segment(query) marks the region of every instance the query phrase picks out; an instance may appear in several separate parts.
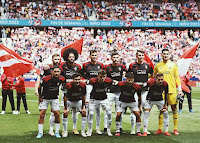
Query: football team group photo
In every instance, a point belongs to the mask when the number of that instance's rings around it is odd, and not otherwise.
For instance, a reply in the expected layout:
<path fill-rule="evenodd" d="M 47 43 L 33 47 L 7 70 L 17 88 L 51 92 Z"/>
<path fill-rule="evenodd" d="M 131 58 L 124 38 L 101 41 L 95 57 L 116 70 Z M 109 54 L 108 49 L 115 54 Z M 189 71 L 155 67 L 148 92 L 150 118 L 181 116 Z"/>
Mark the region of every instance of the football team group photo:
<path fill-rule="evenodd" d="M 196 0 L 179 1 L 169 0 L 141 0 L 137 1 L 129 0 L 120 1 L 110 0 L 101 1 L 97 0 L 52 0 L 48 1 L 0 0 L 0 29 L 1 33 L 0 40 L 0 68 L 1 106 L 0 123 L 1 127 L 0 142 L 103 142 L 173 142 L 199 142 L 200 114 L 200 53 L 199 43 L 200 35 L 199 25 L 200 17 L 200 1 Z"/>

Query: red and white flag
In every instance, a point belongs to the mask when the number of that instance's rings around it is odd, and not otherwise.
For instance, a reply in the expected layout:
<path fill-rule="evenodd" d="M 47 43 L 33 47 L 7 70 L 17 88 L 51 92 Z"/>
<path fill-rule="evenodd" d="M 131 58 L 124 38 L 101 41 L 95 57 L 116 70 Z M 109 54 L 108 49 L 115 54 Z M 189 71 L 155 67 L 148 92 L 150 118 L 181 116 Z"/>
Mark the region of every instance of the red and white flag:
<path fill-rule="evenodd" d="M 33 62 L 27 59 L 25 59 L 20 56 L 16 53 L 10 49 L 1 44 L 0 45 L 0 66 L 4 69 L 4 73 L 5 73 L 7 77 L 16 77 L 23 74 L 28 72 L 34 68 Z"/>
<path fill-rule="evenodd" d="M 180 58 L 177 62 L 177 63 L 179 70 L 179 74 L 181 78 L 183 76 L 186 75 L 187 72 L 194 56 L 196 51 L 199 46 L 199 42 L 198 44 L 189 49 L 190 50 L 185 51 L 185 52 Z"/>
<path fill-rule="evenodd" d="M 179 75 L 180 77 L 182 90 L 183 90 L 189 93 L 190 91 L 190 90 L 187 86 L 183 80 L 185 75 L 186 75 L 188 70 L 193 58 L 195 55 L 197 48 L 198 50 L 199 44 L 198 42 L 198 44 L 189 49 L 190 50 L 185 51 L 185 52 L 180 58 L 177 62 L 177 63 L 179 70 Z"/>

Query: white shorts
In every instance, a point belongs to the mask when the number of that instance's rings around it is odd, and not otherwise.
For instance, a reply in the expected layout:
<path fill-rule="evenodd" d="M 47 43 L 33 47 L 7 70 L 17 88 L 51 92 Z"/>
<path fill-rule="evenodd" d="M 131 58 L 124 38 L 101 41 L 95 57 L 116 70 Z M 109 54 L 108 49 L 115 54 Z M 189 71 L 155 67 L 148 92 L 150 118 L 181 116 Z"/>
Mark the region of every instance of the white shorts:
<path fill-rule="evenodd" d="M 89 110 L 90 112 L 92 110 L 93 111 L 97 108 L 95 107 L 100 107 L 100 104 L 102 106 L 103 110 L 111 110 L 110 103 L 108 99 L 100 100 L 90 99 Z"/>
<path fill-rule="evenodd" d="M 39 110 L 46 109 L 47 109 L 49 104 L 51 105 L 52 112 L 53 111 L 60 111 L 60 106 L 59 99 L 54 99 L 46 100 L 48 99 L 43 99 L 43 103 L 42 101 L 39 105 Z"/>
<path fill-rule="evenodd" d="M 74 107 L 75 107 L 80 113 L 82 109 L 82 100 L 76 101 L 71 101 L 67 100 L 67 111 L 71 111 L 69 110 Z"/>
<path fill-rule="evenodd" d="M 115 105 L 117 105 L 119 101 L 120 93 L 107 93 L 107 97 L 111 105 L 113 102 L 114 101 L 115 101 Z"/>
<path fill-rule="evenodd" d="M 119 106 L 117 112 L 123 112 L 124 111 L 126 107 L 130 107 L 128 108 L 132 111 L 131 112 L 135 111 L 139 111 L 138 104 L 137 102 L 132 102 L 128 103 L 119 101 Z"/>
<path fill-rule="evenodd" d="M 164 100 L 160 101 L 150 101 L 146 100 L 144 108 L 147 109 L 151 109 L 153 105 L 157 105 L 158 110 L 162 110 L 164 105 Z"/>
<path fill-rule="evenodd" d="M 88 84 L 90 85 L 86 85 L 86 97 L 85 102 L 90 102 L 90 94 L 92 91 L 92 85 Z"/>
<path fill-rule="evenodd" d="M 147 98 L 148 91 L 141 91 L 141 103 L 142 107 L 144 107 L 146 100 L 146 96 Z M 136 92 L 134 96 L 136 101 L 138 104 L 138 96 Z"/>

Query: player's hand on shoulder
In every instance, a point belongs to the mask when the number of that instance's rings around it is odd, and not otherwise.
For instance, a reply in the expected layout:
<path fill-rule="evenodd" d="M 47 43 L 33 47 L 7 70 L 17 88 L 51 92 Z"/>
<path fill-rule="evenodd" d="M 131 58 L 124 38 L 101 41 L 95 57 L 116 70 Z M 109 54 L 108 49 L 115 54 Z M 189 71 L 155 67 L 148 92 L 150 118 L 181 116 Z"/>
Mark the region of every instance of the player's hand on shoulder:
<path fill-rule="evenodd" d="M 49 70 L 50 69 L 49 65 L 44 65 L 43 69 L 45 70 Z"/>
<path fill-rule="evenodd" d="M 113 80 L 113 83 L 111 84 L 116 85 L 119 83 L 117 80 Z"/>
<path fill-rule="evenodd" d="M 87 80 L 86 79 L 82 79 L 81 81 L 87 83 Z"/>

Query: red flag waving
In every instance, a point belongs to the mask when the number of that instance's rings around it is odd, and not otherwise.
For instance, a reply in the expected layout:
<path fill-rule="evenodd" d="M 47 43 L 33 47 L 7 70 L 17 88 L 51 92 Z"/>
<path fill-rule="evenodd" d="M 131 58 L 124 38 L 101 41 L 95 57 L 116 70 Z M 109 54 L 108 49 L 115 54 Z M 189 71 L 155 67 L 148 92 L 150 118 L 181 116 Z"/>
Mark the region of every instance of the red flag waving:
<path fill-rule="evenodd" d="M 0 45 L 0 66 L 3 67 L 4 71 L 4 73 L 5 73 L 7 77 L 16 77 L 23 74 L 28 72 L 34 68 L 33 62 L 29 60 L 25 59 L 21 57 L 16 53 L 8 48 L 1 44 Z"/>
<path fill-rule="evenodd" d="M 144 54 L 145 58 L 144 56 L 144 61 L 146 61 L 150 66 L 151 67 L 154 69 L 154 65 L 146 53 Z"/>
<path fill-rule="evenodd" d="M 82 51 L 83 39 L 82 37 L 80 40 L 78 40 L 71 44 L 66 46 L 67 47 L 62 48 L 61 51 L 61 57 L 63 57 L 63 52 L 68 48 L 73 48 L 77 50 L 79 54 L 80 55 Z"/>

